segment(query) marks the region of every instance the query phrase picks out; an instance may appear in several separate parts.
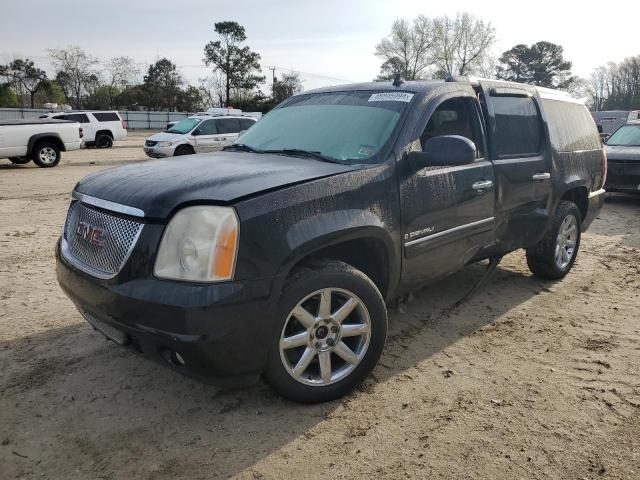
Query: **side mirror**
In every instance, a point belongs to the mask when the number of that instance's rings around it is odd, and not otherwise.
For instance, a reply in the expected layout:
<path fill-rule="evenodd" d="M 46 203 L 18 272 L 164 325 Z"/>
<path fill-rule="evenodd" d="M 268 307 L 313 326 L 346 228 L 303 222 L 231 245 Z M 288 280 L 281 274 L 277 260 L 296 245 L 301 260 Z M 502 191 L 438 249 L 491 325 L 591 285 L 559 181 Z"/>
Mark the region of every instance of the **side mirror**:
<path fill-rule="evenodd" d="M 603 132 L 603 126 L 601 124 L 597 124 L 597 126 L 598 132 L 602 134 Z"/>
<path fill-rule="evenodd" d="M 246 131 L 247 130 L 243 130 L 238 133 L 238 137 L 242 136 Z"/>
<path fill-rule="evenodd" d="M 447 135 L 443 136 L 437 136 L 430 139 L 425 143 L 423 151 L 413 151 L 408 154 L 409 159 L 416 167 L 421 168 L 429 166 L 455 166 L 471 164 L 475 161 L 477 152 L 474 142 L 464 137 L 456 135 Z"/>
<path fill-rule="evenodd" d="M 196 128 L 197 129 L 193 130 L 192 135 L 195 136 L 201 135 L 201 130 Z"/>

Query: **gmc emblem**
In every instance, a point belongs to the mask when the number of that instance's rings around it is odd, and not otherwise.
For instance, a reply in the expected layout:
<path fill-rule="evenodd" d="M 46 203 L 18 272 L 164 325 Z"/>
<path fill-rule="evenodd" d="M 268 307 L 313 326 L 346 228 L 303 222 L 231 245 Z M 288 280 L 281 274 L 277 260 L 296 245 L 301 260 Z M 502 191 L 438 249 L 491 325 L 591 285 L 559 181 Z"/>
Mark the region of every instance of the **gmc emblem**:
<path fill-rule="evenodd" d="M 103 239 L 105 233 L 104 229 L 97 227 L 85 222 L 79 222 L 76 230 L 76 234 L 89 243 L 97 247 L 104 247 L 104 237 Z"/>

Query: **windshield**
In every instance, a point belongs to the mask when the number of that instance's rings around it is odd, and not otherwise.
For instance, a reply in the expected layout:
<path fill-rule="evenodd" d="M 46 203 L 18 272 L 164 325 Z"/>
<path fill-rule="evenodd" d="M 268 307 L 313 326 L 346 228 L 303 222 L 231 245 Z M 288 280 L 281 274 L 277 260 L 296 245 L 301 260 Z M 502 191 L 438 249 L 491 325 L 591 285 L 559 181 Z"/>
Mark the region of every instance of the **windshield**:
<path fill-rule="evenodd" d="M 606 140 L 606 145 L 611 146 L 636 146 L 640 147 L 640 125 L 624 125 L 617 130 Z"/>
<path fill-rule="evenodd" d="M 201 119 L 193 118 L 187 118 L 178 122 L 166 131 L 170 133 L 174 133 L 185 134 L 189 132 L 197 125 L 201 122 Z"/>
<path fill-rule="evenodd" d="M 375 156 L 389 140 L 403 112 L 414 95 L 406 92 L 333 92 L 304 95 L 291 99 L 287 104 L 272 111 L 265 116 L 238 139 L 237 143 L 262 151 L 281 150 L 301 150 L 318 153 L 326 157 L 347 163 L 352 162 L 362 163 L 379 161 Z"/>

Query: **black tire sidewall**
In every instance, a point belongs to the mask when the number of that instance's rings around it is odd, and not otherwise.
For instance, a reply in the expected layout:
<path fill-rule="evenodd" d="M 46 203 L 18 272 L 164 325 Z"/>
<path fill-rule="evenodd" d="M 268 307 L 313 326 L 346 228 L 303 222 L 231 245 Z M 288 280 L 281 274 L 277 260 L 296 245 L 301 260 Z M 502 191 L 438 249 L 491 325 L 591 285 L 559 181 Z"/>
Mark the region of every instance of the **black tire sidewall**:
<path fill-rule="evenodd" d="M 110 136 L 105 134 L 101 134 L 96 138 L 95 143 L 96 148 L 111 148 L 113 144 L 113 140 Z"/>
<path fill-rule="evenodd" d="M 44 168 L 50 168 L 54 167 L 58 165 L 61 159 L 61 155 L 59 147 L 55 144 L 50 142 L 39 142 L 34 146 L 31 158 L 35 164 L 39 167 Z M 40 159 L 40 154 L 41 150 L 48 147 L 51 148 L 55 151 L 56 155 L 56 160 L 51 163 L 43 163 Z"/>
<path fill-rule="evenodd" d="M 527 251 L 527 258 L 530 269 L 534 274 L 544 278 L 559 279 L 567 275 L 572 268 L 577 258 L 579 252 L 581 240 L 581 226 L 582 216 L 580 210 L 573 202 L 565 201 L 561 201 L 556 210 L 552 224 L 548 232 L 538 246 Z M 555 249 L 560 228 L 566 217 L 571 214 L 575 217 L 577 224 L 577 229 L 576 242 L 572 258 L 565 268 L 560 268 L 555 261 Z"/>
<path fill-rule="evenodd" d="M 374 368 L 380 358 L 386 340 L 387 326 L 387 312 L 383 298 L 373 282 L 360 271 L 342 262 L 328 262 L 320 265 L 305 268 L 292 278 L 285 289 L 278 306 L 265 377 L 268 383 L 281 395 L 291 400 L 303 403 L 314 403 L 328 401 L 344 396 L 360 384 Z M 279 350 L 279 341 L 283 326 L 289 314 L 298 302 L 313 292 L 329 287 L 347 290 L 358 296 L 367 308 L 371 321 L 371 333 L 370 342 L 365 356 L 357 367 L 345 378 L 336 383 L 326 386 L 311 386 L 300 383 L 289 374 L 282 363 Z"/>
<path fill-rule="evenodd" d="M 174 154 L 174 156 L 181 156 L 193 154 L 193 151 L 186 145 L 180 145 L 175 149 Z"/>

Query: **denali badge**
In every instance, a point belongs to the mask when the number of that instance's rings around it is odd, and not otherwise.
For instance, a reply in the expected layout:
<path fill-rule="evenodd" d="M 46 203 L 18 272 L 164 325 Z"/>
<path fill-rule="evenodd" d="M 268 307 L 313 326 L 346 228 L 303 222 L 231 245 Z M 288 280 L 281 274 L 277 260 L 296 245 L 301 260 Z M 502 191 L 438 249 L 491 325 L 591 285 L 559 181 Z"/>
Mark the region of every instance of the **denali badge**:
<path fill-rule="evenodd" d="M 76 230 L 76 234 L 91 244 L 98 247 L 103 247 L 104 243 L 103 237 L 105 232 L 104 229 L 97 227 L 85 222 L 79 222 Z"/>

